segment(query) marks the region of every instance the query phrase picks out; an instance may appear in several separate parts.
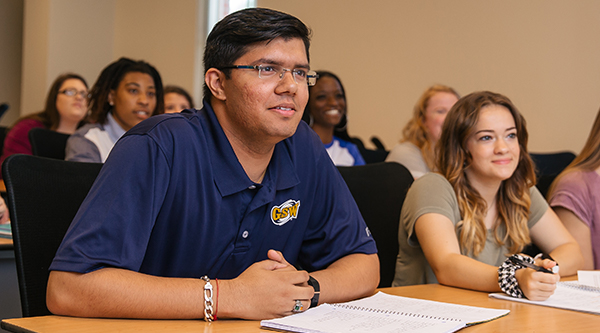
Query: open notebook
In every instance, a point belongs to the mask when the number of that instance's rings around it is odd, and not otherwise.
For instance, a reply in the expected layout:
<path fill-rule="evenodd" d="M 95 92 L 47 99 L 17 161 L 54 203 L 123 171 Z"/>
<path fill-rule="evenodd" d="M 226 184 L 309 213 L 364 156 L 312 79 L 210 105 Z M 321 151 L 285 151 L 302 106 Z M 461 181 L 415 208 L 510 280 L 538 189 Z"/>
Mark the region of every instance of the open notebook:
<path fill-rule="evenodd" d="M 488 296 L 495 298 L 532 304 L 552 307 L 591 313 L 596 314 L 600 314 L 600 288 L 585 285 L 581 284 L 577 281 L 568 281 L 566 282 L 558 282 L 554 294 L 544 301 L 531 301 L 525 298 L 515 298 L 503 293 L 493 293 Z"/>
<path fill-rule="evenodd" d="M 415 332 L 454 332 L 464 327 L 492 320 L 507 315 L 510 310 L 500 309 L 492 309 L 468 306 L 390 295 L 380 292 L 373 296 L 355 301 L 335 304 L 324 304 L 301 313 L 282 318 L 261 321 L 261 327 L 293 332 L 322 333 L 347 332 Z"/>

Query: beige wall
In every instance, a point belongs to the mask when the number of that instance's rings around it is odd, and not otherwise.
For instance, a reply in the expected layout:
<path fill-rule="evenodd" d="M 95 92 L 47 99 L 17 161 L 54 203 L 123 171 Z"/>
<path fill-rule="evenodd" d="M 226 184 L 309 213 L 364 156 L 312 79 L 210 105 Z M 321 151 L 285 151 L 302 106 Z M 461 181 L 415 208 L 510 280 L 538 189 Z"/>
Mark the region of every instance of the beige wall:
<path fill-rule="evenodd" d="M 191 92 L 198 106 L 201 98 L 201 89 L 194 86 L 197 79 L 196 73 L 202 73 L 201 58 L 198 64 L 198 43 L 200 38 L 202 51 L 205 37 L 204 21 L 198 19 L 199 15 L 204 16 L 204 1 L 192 0 L 116 0 L 116 13 L 114 47 L 114 59 L 123 56 L 147 61 L 157 68 L 165 85 L 172 84 L 178 85 Z"/>
<path fill-rule="evenodd" d="M 20 115 L 25 115 L 43 110 L 49 87 L 58 75 L 68 72 L 72 72 L 82 75 L 91 87 L 102 67 L 112 60 L 112 56 L 114 28 L 114 0 L 97 1 L 93 0 L 25 0 L 24 13 L 23 60 L 21 76 L 21 107 L 19 111 Z"/>
<path fill-rule="evenodd" d="M 23 115 L 39 111 L 43 108 L 47 92 L 54 79 L 63 72 L 74 72 L 80 74 L 87 80 L 89 85 L 93 85 L 99 74 L 109 63 L 121 57 L 146 60 L 159 70 L 165 84 L 177 84 L 188 90 L 200 101 L 202 68 L 198 50 L 202 50 L 205 30 L 203 21 L 199 21 L 198 17 L 203 17 L 205 0 L 101 0 L 25 0 L 24 19 L 23 55 L 21 97 L 21 109 L 13 112 Z"/>
<path fill-rule="evenodd" d="M 600 19 L 600 2 L 593 0 L 570 2 L 560 0 L 502 1 L 457 0 L 453 1 L 363 0 L 258 0 L 258 5 L 283 10 L 299 17 L 315 31 L 311 51 L 313 68 L 332 70 L 342 78 L 348 93 L 350 120 L 350 133 L 366 140 L 376 134 L 389 149 L 398 141 L 401 128 L 409 118 L 414 103 L 425 88 L 435 82 L 453 86 L 462 94 L 484 89 L 500 92 L 510 97 L 528 119 L 530 134 L 530 150 L 539 152 L 565 149 L 578 152 L 582 147 L 600 103 L 600 62 L 596 60 L 600 52 Z M 49 84 L 59 73 L 70 70 L 80 73 L 92 84 L 103 67 L 120 56 L 143 59 L 158 67 L 165 84 L 178 84 L 191 91 L 198 104 L 201 95 L 205 0 L 25 0 L 22 77 L 10 82 L 21 80 L 21 115 L 41 109 Z M 0 10 L 7 5 L 0 0 Z"/>
<path fill-rule="evenodd" d="M 258 0 L 258 5 L 284 11 L 297 16 L 314 30 L 311 52 L 312 68 L 331 70 L 340 76 L 347 91 L 350 119 L 349 132 L 366 140 L 376 134 L 389 149 L 398 141 L 402 126 L 408 121 L 413 106 L 421 92 L 431 84 L 442 83 L 453 86 L 463 95 L 476 90 L 489 90 L 506 94 L 527 118 L 531 151 L 573 150 L 577 152 L 582 148 L 600 104 L 600 18 L 600 2 L 593 0 L 565 1 L 559 0 L 499 1 L 459 0 L 451 1 L 365 0 Z"/>
<path fill-rule="evenodd" d="M 18 117 L 20 106 L 21 67 L 22 55 L 23 0 L 0 0 L 0 103 L 8 103 L 10 108 L 1 118 L 0 125 L 5 126 L 10 126 Z"/>

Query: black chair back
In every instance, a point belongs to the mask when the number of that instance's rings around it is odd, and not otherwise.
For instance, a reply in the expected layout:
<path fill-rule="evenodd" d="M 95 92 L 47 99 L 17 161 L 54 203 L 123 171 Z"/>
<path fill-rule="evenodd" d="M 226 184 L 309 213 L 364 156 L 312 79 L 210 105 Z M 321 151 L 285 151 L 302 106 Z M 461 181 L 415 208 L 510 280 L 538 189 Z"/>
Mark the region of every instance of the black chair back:
<path fill-rule="evenodd" d="M 0 106 L 0 119 L 3 116 L 10 107 L 8 103 L 1 103 Z"/>
<path fill-rule="evenodd" d="M 100 163 L 71 162 L 28 155 L 17 154 L 8 157 L 2 165 L 2 171 L 8 195 L 8 204 L 10 215 L 22 311 L 23 317 L 46 315 L 51 314 L 46 306 L 46 290 L 49 273 L 48 269 L 63 238 L 80 205 L 90 189 L 102 166 Z"/>
<path fill-rule="evenodd" d="M 530 157 L 531 157 L 536 166 L 536 172 L 537 182 L 536 186 L 542 195 L 546 198 L 549 188 L 554 180 L 574 159 L 576 156 L 573 152 L 563 151 L 565 152 L 547 153 L 530 153 Z M 541 251 L 535 244 L 531 243 L 524 248 L 522 252 L 531 256 L 534 256 L 541 252 Z"/>
<path fill-rule="evenodd" d="M 551 184 L 554 180 L 574 159 L 576 156 L 573 152 L 563 151 L 565 152 L 547 153 L 529 153 L 536 166 L 536 175 L 539 183 L 535 184 L 545 198 Z"/>
<path fill-rule="evenodd" d="M 374 149 L 376 150 L 366 148 L 364 144 L 360 138 L 356 137 L 352 137 L 351 140 L 357 147 L 366 164 L 370 164 L 375 163 L 384 162 L 386 158 L 390 151 L 383 149 Z M 379 140 L 374 137 L 371 139 L 375 138 L 377 141 L 373 141 L 377 146 L 375 142 L 379 141 L 379 144 L 382 144 Z"/>
<path fill-rule="evenodd" d="M 413 182 L 413 178 L 409 171 L 402 165 L 394 162 L 381 162 L 362 166 L 346 167 L 337 167 L 348 186 L 369 229 L 377 245 L 380 264 L 380 281 L 379 288 L 390 287 L 394 278 L 397 255 L 399 251 L 398 232 L 401 209 L 408 190 Z"/>
<path fill-rule="evenodd" d="M 32 149 L 32 154 L 36 156 L 58 159 L 65 160 L 65 151 L 67 140 L 70 136 L 70 135 L 54 131 L 44 128 L 32 128 L 28 134 Z"/>

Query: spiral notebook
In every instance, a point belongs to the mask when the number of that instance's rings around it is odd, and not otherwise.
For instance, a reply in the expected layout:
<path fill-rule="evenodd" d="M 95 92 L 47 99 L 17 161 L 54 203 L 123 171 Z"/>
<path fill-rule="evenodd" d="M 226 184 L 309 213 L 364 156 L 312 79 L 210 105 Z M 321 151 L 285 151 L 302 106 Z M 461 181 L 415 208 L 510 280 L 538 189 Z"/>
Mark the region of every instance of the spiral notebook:
<path fill-rule="evenodd" d="M 265 328 L 293 332 L 320 333 L 355 332 L 404 332 L 408 333 L 441 332 L 454 332 L 464 327 L 493 320 L 508 314 L 511 310 L 474 307 L 391 295 L 379 292 L 373 296 L 355 301 L 335 304 L 324 304 L 301 313 L 282 318 L 261 321 L 261 326 Z"/>
<path fill-rule="evenodd" d="M 545 306 L 590 313 L 595 314 L 600 314 L 600 288 L 581 284 L 576 281 L 568 281 L 566 282 L 558 282 L 554 294 L 544 301 L 532 301 L 525 298 L 515 298 L 503 293 L 493 293 L 488 296 L 495 298 Z"/>

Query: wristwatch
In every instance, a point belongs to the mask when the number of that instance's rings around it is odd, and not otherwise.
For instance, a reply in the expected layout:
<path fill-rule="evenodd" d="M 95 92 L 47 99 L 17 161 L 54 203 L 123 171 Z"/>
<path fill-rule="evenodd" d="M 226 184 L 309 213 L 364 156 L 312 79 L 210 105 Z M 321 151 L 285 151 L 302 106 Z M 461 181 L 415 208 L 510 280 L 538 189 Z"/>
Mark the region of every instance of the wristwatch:
<path fill-rule="evenodd" d="M 311 276 L 309 276 L 308 284 L 314 288 L 314 295 L 312 299 L 311 300 L 310 308 L 316 307 L 318 305 L 320 293 L 320 286 L 317 280 Z"/>

